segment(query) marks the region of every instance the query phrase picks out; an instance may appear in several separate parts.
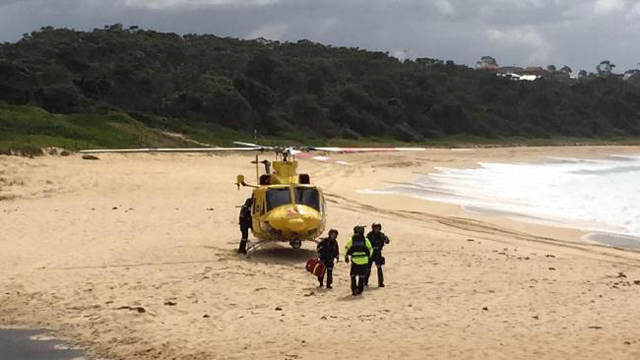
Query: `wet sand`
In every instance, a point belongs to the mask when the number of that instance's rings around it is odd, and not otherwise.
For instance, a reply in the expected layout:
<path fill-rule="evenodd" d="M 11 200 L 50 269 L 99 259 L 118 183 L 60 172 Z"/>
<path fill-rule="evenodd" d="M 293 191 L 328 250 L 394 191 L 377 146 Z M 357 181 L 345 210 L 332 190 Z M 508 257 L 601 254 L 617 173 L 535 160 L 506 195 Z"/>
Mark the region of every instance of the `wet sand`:
<path fill-rule="evenodd" d="M 565 226 L 575 228 L 579 230 L 583 227 L 586 229 L 593 225 L 589 223 L 581 224 L 576 222 L 570 223 L 556 220 L 537 217 L 513 212 L 498 210 L 476 206 L 461 206 L 469 215 L 479 215 L 487 217 L 501 217 L 529 223 L 560 227 Z M 636 237 L 613 233 L 593 232 L 586 230 L 581 230 L 585 232 L 581 239 L 598 243 L 604 245 L 619 248 L 623 250 L 636 251 L 640 250 L 640 238 Z"/>
<path fill-rule="evenodd" d="M 60 343 L 54 340 L 32 340 L 31 337 L 42 334 L 42 331 L 6 329 L 0 329 L 0 359 L 5 360 L 68 360 L 77 359 L 84 355 L 82 352 L 77 350 L 59 349 Z"/>
<path fill-rule="evenodd" d="M 640 238 L 621 235 L 617 234 L 597 233 L 591 233 L 584 236 L 585 239 L 591 241 L 610 246 L 625 249 L 631 249 L 636 251 L 640 251 Z"/>

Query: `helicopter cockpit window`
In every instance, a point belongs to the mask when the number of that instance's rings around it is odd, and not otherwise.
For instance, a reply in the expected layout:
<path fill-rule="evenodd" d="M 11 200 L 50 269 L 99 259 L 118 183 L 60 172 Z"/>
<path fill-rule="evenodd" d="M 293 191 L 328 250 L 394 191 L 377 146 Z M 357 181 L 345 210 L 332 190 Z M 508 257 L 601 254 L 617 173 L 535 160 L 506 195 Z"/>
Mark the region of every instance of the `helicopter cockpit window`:
<path fill-rule="evenodd" d="M 270 189 L 266 191 L 267 199 L 267 205 L 268 211 L 280 206 L 285 205 L 291 204 L 291 196 L 289 188 L 284 188 L 282 189 Z"/>
<path fill-rule="evenodd" d="M 320 204 L 318 190 L 313 188 L 305 188 L 299 187 L 295 189 L 296 201 L 297 204 L 305 205 L 313 208 L 316 210 L 320 211 Z"/>

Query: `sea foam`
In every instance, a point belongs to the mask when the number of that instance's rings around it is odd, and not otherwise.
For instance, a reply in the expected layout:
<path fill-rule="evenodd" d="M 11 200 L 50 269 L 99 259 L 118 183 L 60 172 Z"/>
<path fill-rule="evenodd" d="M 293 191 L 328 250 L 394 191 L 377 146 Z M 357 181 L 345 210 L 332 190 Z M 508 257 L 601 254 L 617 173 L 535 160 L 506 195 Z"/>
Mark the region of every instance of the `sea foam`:
<path fill-rule="evenodd" d="M 439 168 L 437 173 L 419 176 L 410 184 L 403 184 L 377 190 L 364 190 L 368 193 L 401 194 L 423 199 L 462 205 L 468 208 L 518 215 L 538 219 L 544 219 L 587 230 L 640 237 L 640 156 L 629 156 L 617 155 L 601 159 L 551 158 L 542 163 L 480 163 L 477 168 L 465 169 Z"/>

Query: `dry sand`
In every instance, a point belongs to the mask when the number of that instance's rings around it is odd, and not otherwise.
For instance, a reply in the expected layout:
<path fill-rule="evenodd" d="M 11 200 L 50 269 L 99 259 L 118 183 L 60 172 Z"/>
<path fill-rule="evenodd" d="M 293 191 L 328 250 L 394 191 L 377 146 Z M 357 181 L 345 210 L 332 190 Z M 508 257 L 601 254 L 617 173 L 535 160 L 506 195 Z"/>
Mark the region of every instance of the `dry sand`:
<path fill-rule="evenodd" d="M 438 166 L 474 166 L 479 161 L 536 161 L 551 155 L 595 157 L 611 153 L 640 153 L 640 148 L 583 147 L 579 148 L 535 148 L 475 149 L 470 151 L 432 150 L 422 154 L 359 154 L 338 156 L 355 167 L 301 160 L 300 168 L 325 189 L 330 207 L 328 225 L 340 229 L 339 243 L 344 244 L 353 225 L 380 221 L 392 241 L 385 252 L 387 288 L 370 288 L 362 297 L 350 297 L 347 264 L 337 264 L 334 290 L 318 289 L 315 279 L 304 271 L 304 260 L 314 255 L 314 245 L 307 242 L 299 252 L 279 245 L 261 250 L 248 259 L 234 254 L 238 243 L 237 208 L 250 192 L 234 188 L 235 175 L 242 171 L 249 180 L 254 172 L 248 156 L 164 155 L 102 155 L 99 161 L 81 160 L 79 156 L 35 158 L 0 157 L 0 325 L 52 329 L 52 333 L 88 348 L 91 357 L 113 359 L 324 359 L 332 357 L 386 359 L 640 359 L 640 284 L 640 253 L 609 248 L 580 240 L 580 231 L 521 223 L 497 217 L 468 215 L 456 206 L 426 202 L 409 198 L 356 193 L 358 189 L 383 187 L 389 182 L 410 182 L 416 173 L 428 173 Z"/>

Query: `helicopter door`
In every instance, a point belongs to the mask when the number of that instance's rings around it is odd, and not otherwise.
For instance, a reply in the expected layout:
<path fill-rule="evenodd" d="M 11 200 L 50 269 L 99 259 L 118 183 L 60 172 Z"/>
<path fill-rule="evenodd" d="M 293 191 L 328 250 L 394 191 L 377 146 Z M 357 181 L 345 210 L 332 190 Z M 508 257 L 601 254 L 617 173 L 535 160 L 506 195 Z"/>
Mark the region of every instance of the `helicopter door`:
<path fill-rule="evenodd" d="M 264 193 L 259 190 L 255 190 L 253 196 L 253 200 L 252 219 L 253 231 L 261 231 L 262 229 L 261 217 L 265 214 Z"/>
<path fill-rule="evenodd" d="M 252 217 L 254 217 L 259 214 L 260 210 L 260 205 L 258 200 L 255 196 L 255 193 L 252 197 Z"/>
<path fill-rule="evenodd" d="M 260 210 L 260 216 L 261 216 L 265 215 L 267 210 L 267 206 L 265 202 L 267 197 L 263 196 L 260 203 L 261 203 Z"/>

